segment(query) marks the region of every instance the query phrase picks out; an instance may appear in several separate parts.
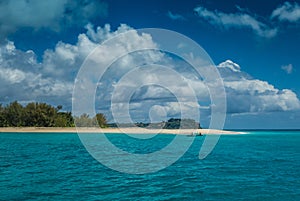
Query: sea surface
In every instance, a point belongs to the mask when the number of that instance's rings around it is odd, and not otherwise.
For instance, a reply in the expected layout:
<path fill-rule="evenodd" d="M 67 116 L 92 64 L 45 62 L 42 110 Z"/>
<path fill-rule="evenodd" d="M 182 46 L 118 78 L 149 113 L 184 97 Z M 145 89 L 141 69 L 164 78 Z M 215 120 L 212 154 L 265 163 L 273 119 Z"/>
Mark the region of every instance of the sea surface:
<path fill-rule="evenodd" d="M 300 200 L 300 131 L 257 131 L 242 135 L 221 135 L 217 145 L 211 154 L 203 160 L 198 159 L 199 150 L 205 137 L 196 137 L 194 142 L 190 148 L 177 162 L 166 168 L 155 173 L 137 175 L 122 173 L 108 168 L 97 161 L 86 151 L 77 134 L 52 133 L 48 134 L 28 133 L 24 134 L 10 133 L 0 133 L 0 200 L 84 200 L 88 201 L 97 200 L 202 200 L 258 200 L 269 201 L 273 200 L 296 201 Z M 133 139 L 125 135 L 111 134 L 108 137 L 111 142 L 125 150 L 134 153 L 141 153 L 152 152 L 165 146 L 174 139 L 174 135 L 159 135 L 149 140 Z M 186 136 L 182 136 L 182 140 L 185 140 Z"/>

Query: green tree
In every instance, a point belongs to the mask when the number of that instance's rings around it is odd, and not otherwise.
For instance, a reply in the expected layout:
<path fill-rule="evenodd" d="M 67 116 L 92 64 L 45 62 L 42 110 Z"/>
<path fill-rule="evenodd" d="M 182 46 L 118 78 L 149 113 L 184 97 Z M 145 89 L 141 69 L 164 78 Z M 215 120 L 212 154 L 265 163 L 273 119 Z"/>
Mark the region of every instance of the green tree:
<path fill-rule="evenodd" d="M 36 108 L 36 103 L 30 102 L 32 103 L 29 103 L 25 106 L 24 111 L 24 116 L 25 126 L 31 126 L 31 127 L 39 125 L 38 124 L 39 119 L 38 114 Z"/>
<path fill-rule="evenodd" d="M 90 118 L 88 114 L 85 113 L 83 114 L 79 117 L 76 117 L 74 118 L 76 126 L 81 127 L 95 127 L 97 123 L 97 121 L 95 121 L 95 118 Z"/>
<path fill-rule="evenodd" d="M 2 127 L 6 126 L 6 122 L 4 114 L 4 106 L 3 108 L 1 103 L 0 106 L 0 127 Z"/>
<path fill-rule="evenodd" d="M 38 127 L 52 127 L 56 126 L 63 127 L 69 127 L 74 126 L 74 119 L 71 112 L 59 112 L 62 108 L 61 104 L 56 107 L 54 107 L 48 104 L 44 103 L 33 102 L 29 103 L 25 106 L 23 106 L 16 101 L 15 101 L 3 107 L 0 103 L 0 127 L 9 126 L 17 127 L 21 126 Z M 88 118 L 87 124 L 90 125 L 93 123 L 92 119 Z"/>
<path fill-rule="evenodd" d="M 187 129 L 196 129 L 201 128 L 199 123 L 192 119 L 183 119 L 175 118 L 171 118 L 165 123 L 164 128 L 165 129 L 180 129 L 178 128 Z"/>
<path fill-rule="evenodd" d="M 97 113 L 99 114 L 96 114 L 96 120 L 98 124 L 101 128 L 103 128 L 107 127 L 107 121 L 105 115 L 101 113 Z"/>
<path fill-rule="evenodd" d="M 74 120 L 72 116 L 71 112 L 60 112 L 58 113 L 57 114 L 57 115 L 55 119 L 55 126 L 58 127 L 73 127 L 74 125 Z"/>
<path fill-rule="evenodd" d="M 45 103 L 35 103 L 31 102 L 33 103 L 28 103 L 24 109 L 24 118 L 25 126 L 45 127 L 51 127 L 55 126 L 55 122 L 57 117 L 57 109 L 52 106 Z"/>
<path fill-rule="evenodd" d="M 15 127 L 24 126 L 25 124 L 25 122 L 23 120 L 24 113 L 23 108 L 23 106 L 16 101 L 15 101 L 11 103 L 4 109 L 4 117 L 6 122 L 6 126 L 10 126 Z"/>
<path fill-rule="evenodd" d="M 50 105 L 45 104 L 47 103 L 38 103 L 37 106 L 37 112 L 39 115 L 39 117 L 38 126 L 49 127 L 51 127 L 55 125 L 55 119 L 57 112 L 56 108 L 55 108 Z"/>

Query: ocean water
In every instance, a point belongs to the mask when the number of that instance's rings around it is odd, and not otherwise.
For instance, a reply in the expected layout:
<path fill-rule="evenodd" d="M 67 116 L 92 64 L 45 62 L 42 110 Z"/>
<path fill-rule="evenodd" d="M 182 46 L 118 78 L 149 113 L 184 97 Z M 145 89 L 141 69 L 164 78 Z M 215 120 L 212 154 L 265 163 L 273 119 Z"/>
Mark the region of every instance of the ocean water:
<path fill-rule="evenodd" d="M 109 169 L 97 161 L 88 153 L 76 134 L 36 134 L 31 133 L 23 134 L 12 133 L 10 134 L 0 133 L 0 200 L 138 200 L 247 200 L 272 200 L 296 201 L 300 199 L 300 131 L 269 131 L 267 132 L 251 132 L 245 135 L 225 135 L 221 136 L 217 145 L 211 154 L 203 160 L 198 160 L 198 153 L 204 137 L 196 137 L 194 143 L 182 158 L 167 168 L 154 173 L 138 175 L 126 174 Z M 171 135 L 160 135 L 150 140 L 133 140 L 124 135 L 112 134 L 107 137 L 116 145 L 134 153 L 142 153 L 146 150 L 151 151 L 166 146 L 175 137 Z"/>

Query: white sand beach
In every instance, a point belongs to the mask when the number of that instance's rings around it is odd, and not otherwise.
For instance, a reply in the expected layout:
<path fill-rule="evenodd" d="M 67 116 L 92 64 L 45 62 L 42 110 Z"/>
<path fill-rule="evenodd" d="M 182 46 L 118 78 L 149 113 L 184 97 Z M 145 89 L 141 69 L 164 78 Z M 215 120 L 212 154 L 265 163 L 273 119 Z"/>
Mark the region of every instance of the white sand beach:
<path fill-rule="evenodd" d="M 74 133 L 78 132 L 83 133 L 100 133 L 113 134 L 111 133 L 118 134 L 154 134 L 158 133 L 161 134 L 171 134 L 190 135 L 193 133 L 200 133 L 203 135 L 219 134 L 223 135 L 232 134 L 230 135 L 241 134 L 245 134 L 242 132 L 228 131 L 224 130 L 208 129 L 149 129 L 136 127 L 130 128 L 104 128 L 84 127 L 0 127 L 0 133 Z"/>

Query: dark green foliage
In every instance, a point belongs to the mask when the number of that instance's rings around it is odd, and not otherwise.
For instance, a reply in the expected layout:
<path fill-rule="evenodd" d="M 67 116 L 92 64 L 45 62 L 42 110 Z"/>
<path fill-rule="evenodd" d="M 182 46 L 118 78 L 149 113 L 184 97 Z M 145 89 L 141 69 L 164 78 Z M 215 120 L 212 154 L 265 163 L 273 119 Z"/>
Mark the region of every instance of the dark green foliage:
<path fill-rule="evenodd" d="M 24 117 L 23 106 L 16 101 L 11 103 L 6 107 L 5 107 L 3 111 L 3 115 L 5 120 L 5 126 L 11 126 L 13 127 L 24 126 Z"/>
<path fill-rule="evenodd" d="M 44 103 L 35 103 L 33 102 L 29 103 L 25 106 L 23 106 L 16 101 L 11 103 L 4 107 L 0 104 L 0 126 L 3 127 L 69 127 L 74 126 L 74 121 L 71 112 L 58 112 L 63 106 L 54 107 L 48 104 Z"/>
<path fill-rule="evenodd" d="M 76 121 L 76 126 L 81 127 L 99 127 L 103 128 L 108 127 L 115 127 L 119 126 L 124 127 L 132 127 L 132 124 L 118 124 L 114 123 L 108 124 L 106 118 L 104 114 L 98 113 L 95 117 L 91 117 L 87 114 L 83 114 L 78 117 L 73 117 L 71 112 L 60 112 L 63 106 L 59 105 L 55 107 L 45 103 L 37 103 L 33 102 L 29 103 L 25 106 L 22 105 L 16 101 L 15 101 L 5 106 L 0 105 L 0 127 L 74 127 Z M 199 123 L 192 119 L 188 119 L 171 118 L 167 122 L 151 123 L 152 124 L 140 122 L 135 124 L 135 126 L 142 127 L 152 128 L 175 129 L 194 129 L 201 128 Z"/>
<path fill-rule="evenodd" d="M 180 129 L 178 128 L 185 129 L 196 129 L 201 128 L 199 123 L 192 119 L 184 119 L 170 118 L 165 124 L 163 128 L 166 129 Z"/>
<path fill-rule="evenodd" d="M 155 129 L 162 129 L 160 128 L 167 129 L 196 129 L 201 128 L 199 123 L 192 119 L 185 119 L 175 118 L 171 118 L 166 122 L 148 123 L 139 122 L 135 123 L 135 126 L 144 128 Z M 127 124 L 119 124 L 119 126 L 124 127 L 130 127 L 133 125 Z M 115 127 L 118 125 L 110 124 L 108 125 L 111 127 Z"/>
<path fill-rule="evenodd" d="M 52 127 L 56 126 L 55 123 L 55 121 L 57 117 L 57 109 L 51 106 L 52 105 L 48 105 L 45 103 L 30 103 L 25 107 L 24 111 L 25 119 L 24 117 L 25 124 L 22 126 L 26 126 L 45 127 Z"/>
<path fill-rule="evenodd" d="M 3 109 L 2 104 L 0 104 L 0 127 L 4 127 L 6 124 L 6 120 L 4 114 L 4 107 Z"/>
<path fill-rule="evenodd" d="M 83 114 L 79 117 L 74 117 L 76 126 L 81 127 L 99 127 L 103 128 L 108 127 L 106 117 L 101 113 L 97 113 L 95 117 L 91 118 L 88 114 Z"/>
<path fill-rule="evenodd" d="M 95 120 L 94 122 L 94 119 L 89 117 L 89 115 L 84 113 L 84 115 L 83 113 L 80 117 L 76 117 L 74 118 L 76 126 L 79 127 L 96 127 L 96 123 L 97 124 Z"/>
<path fill-rule="evenodd" d="M 107 121 L 105 115 L 101 113 L 97 113 L 99 114 L 96 114 L 96 118 L 98 125 L 102 128 L 108 127 L 107 126 Z"/>
<path fill-rule="evenodd" d="M 72 115 L 71 112 L 59 112 L 58 111 L 57 116 L 55 120 L 55 126 L 58 127 L 72 127 L 76 126 L 74 124 L 74 120 Z"/>
<path fill-rule="evenodd" d="M 135 126 L 144 128 L 149 126 L 150 124 L 149 123 L 137 122 L 135 125 Z"/>

